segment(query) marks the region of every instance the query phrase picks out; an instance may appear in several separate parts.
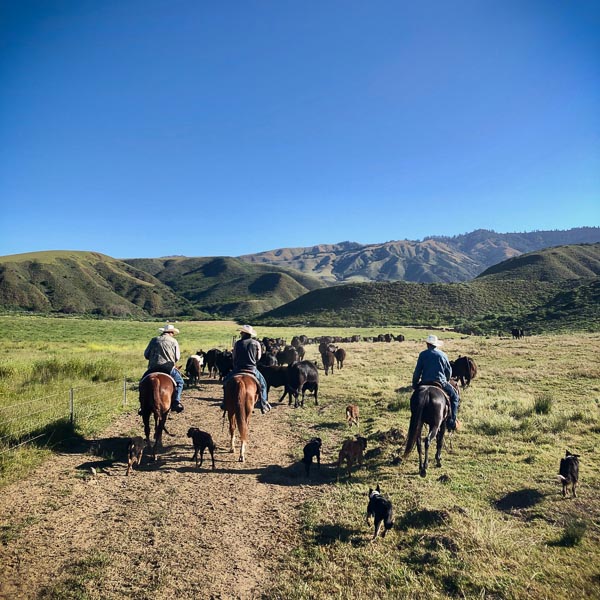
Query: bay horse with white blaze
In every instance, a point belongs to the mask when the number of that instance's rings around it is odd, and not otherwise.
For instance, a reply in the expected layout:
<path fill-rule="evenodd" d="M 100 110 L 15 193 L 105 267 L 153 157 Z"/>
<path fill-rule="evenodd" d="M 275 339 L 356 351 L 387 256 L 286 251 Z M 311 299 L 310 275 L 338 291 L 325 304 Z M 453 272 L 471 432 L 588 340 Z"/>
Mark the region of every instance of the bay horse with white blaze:
<path fill-rule="evenodd" d="M 411 416 L 403 460 L 408 456 L 416 443 L 419 456 L 419 470 L 421 477 L 425 477 L 428 465 L 428 455 L 429 447 L 434 438 L 436 439 L 436 466 L 441 468 L 441 454 L 446 426 L 446 421 L 451 411 L 449 398 L 441 388 L 436 385 L 422 384 L 413 392 L 410 400 Z M 425 450 L 424 461 L 422 455 L 422 445 L 421 436 L 422 428 L 425 423 L 430 427 L 425 440 Z M 458 385 L 450 384 L 457 389 Z"/>
<path fill-rule="evenodd" d="M 155 372 L 148 375 L 142 379 L 139 386 L 140 402 L 146 440 L 146 444 L 150 447 L 150 416 L 154 415 L 155 429 L 154 434 L 155 442 L 152 448 L 152 459 L 155 460 L 157 449 L 161 447 L 163 430 L 170 435 L 166 428 L 166 422 L 168 414 L 170 410 L 172 398 L 175 392 L 176 385 L 174 380 L 166 373 Z"/>
<path fill-rule="evenodd" d="M 249 425 L 251 414 L 258 399 L 259 389 L 258 383 L 251 374 L 237 374 L 227 381 L 224 390 L 225 408 L 228 416 L 230 439 L 230 453 L 235 452 L 235 429 L 237 424 L 241 445 L 239 458 L 239 462 L 245 462 L 245 454 L 249 436 Z"/>

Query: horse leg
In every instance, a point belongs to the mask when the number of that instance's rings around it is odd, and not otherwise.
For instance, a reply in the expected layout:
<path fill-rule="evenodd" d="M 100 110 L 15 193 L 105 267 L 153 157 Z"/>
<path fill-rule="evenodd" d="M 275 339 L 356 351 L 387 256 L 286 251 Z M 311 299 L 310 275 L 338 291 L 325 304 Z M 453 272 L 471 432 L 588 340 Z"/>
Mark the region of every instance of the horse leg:
<path fill-rule="evenodd" d="M 439 429 L 436 438 L 436 456 L 435 454 L 436 466 L 438 468 L 442 466 L 441 461 L 441 455 L 443 444 L 443 440 L 445 431 L 445 427 L 443 424 Z"/>
<path fill-rule="evenodd" d="M 238 461 L 241 462 L 245 462 L 245 456 L 246 446 L 247 442 L 242 440 L 241 442 L 240 449 L 240 453 Z"/>
<path fill-rule="evenodd" d="M 235 451 L 235 416 L 233 412 L 229 414 L 229 423 L 230 445 L 230 453 L 234 453 Z"/>

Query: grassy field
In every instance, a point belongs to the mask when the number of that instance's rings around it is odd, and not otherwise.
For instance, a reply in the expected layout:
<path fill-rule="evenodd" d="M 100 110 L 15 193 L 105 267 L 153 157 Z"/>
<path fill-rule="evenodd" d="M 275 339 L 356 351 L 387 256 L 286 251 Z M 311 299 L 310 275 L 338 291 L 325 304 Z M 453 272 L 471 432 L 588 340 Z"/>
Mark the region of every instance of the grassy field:
<path fill-rule="evenodd" d="M 474 359 L 480 372 L 463 394 L 459 416 L 463 427 L 442 454 L 442 469 L 430 468 L 426 479 L 419 477 L 416 449 L 403 464 L 393 464 L 401 451 L 410 416 L 408 405 L 412 370 L 427 331 L 407 328 L 328 329 L 261 328 L 258 334 L 289 338 L 294 334 L 318 335 L 404 333 L 406 342 L 343 344 L 348 354 L 344 369 L 326 377 L 321 369 L 320 404 L 316 407 L 309 396 L 305 409 L 289 410 L 291 424 L 303 440 L 316 436 L 323 438 L 323 465 L 308 484 L 319 487 L 318 499 L 303 508 L 301 546 L 281 549 L 284 560 L 278 586 L 266 595 L 271 598 L 547 598 L 600 597 L 600 469 L 596 456 L 600 433 L 600 363 L 597 358 L 600 334 L 553 335 L 529 337 L 516 341 L 506 338 L 463 337 L 447 332 L 437 332 L 446 342 L 445 349 L 451 359 L 466 354 Z M 96 418 L 75 421 L 73 435 L 88 436 L 123 410 L 135 410 L 137 399 L 123 407 L 119 390 L 125 376 L 134 383 L 145 368 L 142 350 L 161 324 L 22 317 L 0 319 L 6 337 L 0 362 L 0 404 L 3 432 L 10 431 L 8 420 L 18 405 L 41 397 L 64 404 L 70 387 L 115 386 L 115 397 Z M 343 419 L 346 403 L 358 403 L 361 411 L 361 433 L 368 438 L 366 465 L 349 478 L 343 473 L 338 482 L 334 465 L 341 442 L 351 435 Z M 237 328 L 233 322 L 181 323 L 180 343 L 184 357 L 199 349 L 229 346 Z M 372 530 L 364 522 L 368 488 L 378 485 L 395 506 L 395 529 L 371 545 Z M 52 437 L 42 445 L 28 445 L 0 456 L 1 482 L 11 481 L 51 454 Z M 556 478 L 559 461 L 567 449 L 581 455 L 579 497 L 563 499 Z M 318 358 L 316 346 L 307 346 L 307 359 Z M 301 458 L 301 446 L 290 451 L 292 461 Z"/>

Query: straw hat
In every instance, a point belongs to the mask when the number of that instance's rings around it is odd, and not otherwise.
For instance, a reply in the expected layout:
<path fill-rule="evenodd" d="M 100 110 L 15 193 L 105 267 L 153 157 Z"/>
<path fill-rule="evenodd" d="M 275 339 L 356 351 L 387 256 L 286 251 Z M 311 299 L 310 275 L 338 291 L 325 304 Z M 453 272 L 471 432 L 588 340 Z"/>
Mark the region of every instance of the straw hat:
<path fill-rule="evenodd" d="M 440 341 L 436 335 L 427 335 L 429 336 L 425 339 L 426 343 L 432 345 L 436 347 L 440 347 L 443 346 L 443 342 L 441 340 Z"/>
<path fill-rule="evenodd" d="M 163 328 L 159 328 L 159 332 L 164 333 L 170 333 L 179 334 L 179 329 L 175 328 L 172 324 L 166 324 Z"/>
<path fill-rule="evenodd" d="M 246 325 L 241 326 L 239 330 L 242 333 L 246 333 L 253 337 L 257 336 L 256 332 L 251 325 L 246 324 Z"/>

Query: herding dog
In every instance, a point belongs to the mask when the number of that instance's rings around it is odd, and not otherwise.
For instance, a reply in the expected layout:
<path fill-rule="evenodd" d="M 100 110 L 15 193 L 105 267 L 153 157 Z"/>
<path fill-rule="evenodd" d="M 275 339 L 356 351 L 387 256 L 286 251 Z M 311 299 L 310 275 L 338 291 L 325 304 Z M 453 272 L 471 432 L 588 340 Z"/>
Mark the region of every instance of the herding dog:
<path fill-rule="evenodd" d="M 369 498 L 367 509 L 366 519 L 367 525 L 370 525 L 370 517 L 374 517 L 374 522 L 375 528 L 372 543 L 377 538 L 383 522 L 384 527 L 382 533 L 382 537 L 385 537 L 387 531 L 393 527 L 393 510 L 391 502 L 382 496 L 378 485 L 376 489 L 369 488 L 368 496 Z"/>
<path fill-rule="evenodd" d="M 338 476 L 339 478 L 339 470 L 343 461 L 346 460 L 347 464 L 348 477 L 351 477 L 351 469 L 354 463 L 358 461 L 358 467 L 362 466 L 363 456 L 364 451 L 367 445 L 367 438 L 357 435 L 355 440 L 346 440 L 343 444 L 338 457 L 337 468 Z"/>
<path fill-rule="evenodd" d="M 140 436 L 136 436 L 129 440 L 128 451 L 128 466 L 127 470 L 126 475 L 129 476 L 131 470 L 134 465 L 141 465 L 141 463 L 143 452 L 147 444 L 144 438 Z"/>
<path fill-rule="evenodd" d="M 309 473 L 312 462 L 313 457 L 316 457 L 318 469 L 320 470 L 320 457 L 322 442 L 321 438 L 316 437 L 311 439 L 304 447 L 303 452 L 304 456 L 302 461 L 305 465 L 306 476 L 309 477 Z"/>
<path fill-rule="evenodd" d="M 352 427 L 353 424 L 357 424 L 356 425 L 359 430 L 359 409 L 358 405 L 353 404 L 349 404 L 346 408 L 346 419 L 349 426 Z"/>
<path fill-rule="evenodd" d="M 206 432 L 202 431 L 195 427 L 191 427 L 188 431 L 187 436 L 192 439 L 195 452 L 191 460 L 195 460 L 197 468 L 201 467 L 203 462 L 203 455 L 206 448 L 209 450 L 212 461 L 212 469 L 215 470 L 215 465 L 214 454 L 216 447 L 210 434 Z M 200 452 L 200 460 L 198 463 L 198 455 Z"/>
<path fill-rule="evenodd" d="M 571 484 L 572 494 L 573 498 L 577 496 L 576 491 L 576 486 L 578 482 L 579 458 L 580 455 L 572 454 L 567 450 L 564 458 L 560 460 L 559 474 L 558 476 L 559 480 L 562 484 L 562 494 L 566 498 L 568 485 Z"/>

